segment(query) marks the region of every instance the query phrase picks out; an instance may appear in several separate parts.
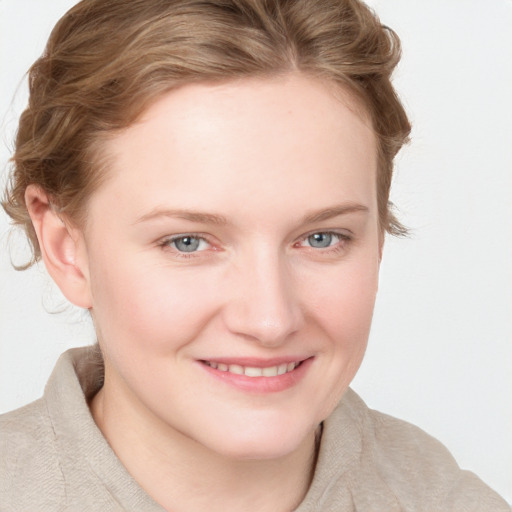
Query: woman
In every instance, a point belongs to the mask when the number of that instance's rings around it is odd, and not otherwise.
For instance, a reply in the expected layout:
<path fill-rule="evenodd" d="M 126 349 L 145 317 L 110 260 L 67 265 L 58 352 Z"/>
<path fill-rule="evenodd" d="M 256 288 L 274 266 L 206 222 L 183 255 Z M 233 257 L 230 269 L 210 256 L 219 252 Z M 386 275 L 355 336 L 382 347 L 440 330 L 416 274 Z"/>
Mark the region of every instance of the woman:
<path fill-rule="evenodd" d="M 507 505 L 471 473 L 462 472 L 441 445 L 416 428 L 368 409 L 348 387 L 361 363 L 369 333 L 385 233 L 405 232 L 388 207 L 393 158 L 409 134 L 409 122 L 388 79 L 399 57 L 398 39 L 359 2 L 183 2 L 85 0 L 72 9 L 55 28 L 44 56 L 31 69 L 31 102 L 20 120 L 12 178 L 3 207 L 25 229 L 35 253 L 69 301 L 91 313 L 99 345 L 66 353 L 60 360 L 40 401 L 2 417 L 5 439 L 2 499 L 11 509 L 130 510 L 396 510 L 420 508 L 427 510 L 508 510 Z"/>

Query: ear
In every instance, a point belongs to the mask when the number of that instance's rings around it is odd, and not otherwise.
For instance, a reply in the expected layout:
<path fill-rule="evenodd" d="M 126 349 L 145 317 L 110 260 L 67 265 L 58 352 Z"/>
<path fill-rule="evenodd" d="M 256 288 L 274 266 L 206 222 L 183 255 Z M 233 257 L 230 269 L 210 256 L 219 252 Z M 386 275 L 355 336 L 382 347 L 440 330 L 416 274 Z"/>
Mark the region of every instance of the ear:
<path fill-rule="evenodd" d="M 42 258 L 49 273 L 66 298 L 77 306 L 88 309 L 92 307 L 87 264 L 87 256 L 82 233 L 77 228 L 73 228 L 70 223 L 66 223 L 60 215 L 56 212 L 47 195 L 41 188 L 35 185 L 28 185 L 25 194 L 25 202 L 37 236 L 41 252 Z"/>

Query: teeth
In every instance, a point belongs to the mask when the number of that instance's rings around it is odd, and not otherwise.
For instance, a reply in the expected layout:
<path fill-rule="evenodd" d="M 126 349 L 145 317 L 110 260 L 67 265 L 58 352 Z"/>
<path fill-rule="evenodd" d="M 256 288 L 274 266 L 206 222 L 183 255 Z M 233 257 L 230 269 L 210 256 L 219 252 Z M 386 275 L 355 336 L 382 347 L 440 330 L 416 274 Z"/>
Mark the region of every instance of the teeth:
<path fill-rule="evenodd" d="M 263 374 L 263 370 L 262 368 L 250 367 L 245 367 L 244 369 L 244 373 L 246 376 L 253 377 L 261 377 Z"/>
<path fill-rule="evenodd" d="M 243 375 L 244 373 L 244 367 L 234 364 L 233 365 L 229 365 L 228 370 L 231 373 L 239 375 Z"/>
<path fill-rule="evenodd" d="M 263 368 L 262 371 L 262 375 L 266 377 L 270 377 L 277 376 L 278 371 L 278 367 L 276 366 L 272 366 L 274 367 Z"/>
<path fill-rule="evenodd" d="M 293 371 L 299 364 L 298 362 L 284 363 L 280 365 L 276 366 L 260 368 L 261 367 L 246 367 L 235 364 L 228 365 L 223 363 L 207 362 L 207 364 L 213 368 L 225 372 L 229 372 L 238 375 L 244 375 L 250 377 L 272 377 L 285 374 L 285 373 Z"/>

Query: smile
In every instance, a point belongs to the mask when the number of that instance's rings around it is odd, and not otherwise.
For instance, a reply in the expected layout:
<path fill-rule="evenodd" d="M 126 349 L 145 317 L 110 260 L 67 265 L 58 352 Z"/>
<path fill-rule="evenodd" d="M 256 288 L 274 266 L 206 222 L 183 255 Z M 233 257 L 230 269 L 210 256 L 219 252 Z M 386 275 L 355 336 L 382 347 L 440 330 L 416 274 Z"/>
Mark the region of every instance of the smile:
<path fill-rule="evenodd" d="M 206 361 L 204 361 L 204 364 L 222 372 L 226 372 L 237 375 L 244 375 L 248 377 L 276 377 L 291 372 L 303 362 L 292 362 L 266 367 L 259 367 L 243 366 L 236 364 L 229 364 Z"/>
<path fill-rule="evenodd" d="M 314 361 L 315 356 L 305 357 L 296 356 L 285 359 L 281 358 L 266 361 L 259 359 L 243 358 L 219 360 L 199 360 L 200 366 L 212 377 L 216 379 L 223 386 L 227 385 L 233 387 L 239 391 L 258 394 L 264 394 L 284 391 L 295 387 L 308 373 Z"/>

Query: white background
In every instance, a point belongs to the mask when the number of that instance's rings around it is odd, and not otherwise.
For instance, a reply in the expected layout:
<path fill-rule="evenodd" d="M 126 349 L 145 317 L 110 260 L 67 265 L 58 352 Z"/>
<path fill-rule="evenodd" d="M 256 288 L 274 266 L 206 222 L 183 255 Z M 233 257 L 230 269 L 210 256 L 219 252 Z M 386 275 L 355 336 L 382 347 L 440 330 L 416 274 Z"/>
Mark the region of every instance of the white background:
<path fill-rule="evenodd" d="M 371 0 L 383 22 L 394 28 L 403 40 L 404 56 L 395 80 L 414 125 L 413 143 L 400 154 L 392 198 L 401 210 L 401 219 L 414 230 L 411 239 L 387 241 L 382 268 L 380 289 L 368 353 L 353 386 L 370 406 L 415 423 L 445 443 L 463 468 L 471 469 L 512 503 L 512 34 L 512 2 L 508 0 Z M 10 257 L 20 263 L 27 255 L 25 247 L 14 238 L 7 249 L 8 218 L 0 211 L 0 412 L 9 410 L 39 397 L 58 355 L 68 347 L 90 343 L 94 336 L 85 314 L 67 307 L 41 267 L 18 273 L 10 267 Z M 0 175 L 3 180 L 18 116 L 27 99 L 23 74 L 41 52 L 53 25 L 75 0 L 0 0 Z"/>

